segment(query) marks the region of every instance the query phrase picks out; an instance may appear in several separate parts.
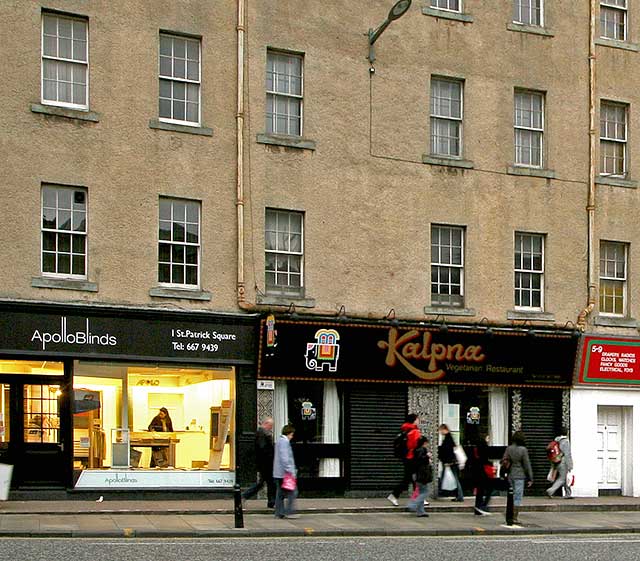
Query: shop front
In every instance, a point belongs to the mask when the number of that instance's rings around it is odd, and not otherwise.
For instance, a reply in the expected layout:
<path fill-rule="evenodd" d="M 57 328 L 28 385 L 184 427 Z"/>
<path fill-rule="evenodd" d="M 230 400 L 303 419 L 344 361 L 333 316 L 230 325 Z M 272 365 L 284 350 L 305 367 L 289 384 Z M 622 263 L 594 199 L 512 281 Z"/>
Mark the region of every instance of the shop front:
<path fill-rule="evenodd" d="M 640 496 L 640 446 L 634 446 L 634 433 L 640 426 L 640 339 L 588 335 L 583 338 L 576 383 L 571 395 L 571 435 L 575 480 L 574 492 L 575 496 L 594 497 L 605 495 Z"/>
<path fill-rule="evenodd" d="M 400 475 L 401 466 L 393 456 L 392 442 L 407 413 L 411 411 L 420 415 L 422 429 L 436 444 L 438 424 L 447 423 L 457 440 L 466 443 L 477 435 L 488 436 L 494 457 L 500 456 L 513 430 L 524 430 L 529 439 L 531 455 L 537 479 L 544 481 L 548 469 L 545 447 L 568 418 L 568 400 L 578 339 L 571 331 L 531 330 L 461 326 L 312 320 L 306 321 L 270 316 L 261 322 L 259 375 L 258 417 L 273 416 L 278 428 L 288 422 L 296 427 L 294 446 L 301 479 L 301 490 L 356 494 L 389 491 Z"/>
<path fill-rule="evenodd" d="M 80 490 L 229 490 L 235 483 L 240 468 L 251 478 L 251 466 L 238 466 L 238 459 L 250 453 L 255 422 L 255 321 L 246 316 L 102 307 L 1 303 L 0 308 L 0 462 L 14 464 L 13 489 L 58 488 Z"/>

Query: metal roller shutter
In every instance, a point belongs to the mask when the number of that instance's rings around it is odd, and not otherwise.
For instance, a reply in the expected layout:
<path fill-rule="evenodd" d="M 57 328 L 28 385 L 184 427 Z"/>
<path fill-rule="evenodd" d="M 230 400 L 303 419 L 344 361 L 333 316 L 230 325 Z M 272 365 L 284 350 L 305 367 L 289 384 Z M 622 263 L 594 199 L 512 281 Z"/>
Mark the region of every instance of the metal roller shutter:
<path fill-rule="evenodd" d="M 354 490 L 379 490 L 388 492 L 402 476 L 402 463 L 393 456 L 393 440 L 405 419 L 407 412 L 407 386 L 386 384 L 368 385 L 351 385 L 350 400 L 350 423 L 348 429 L 350 436 L 350 487 Z"/>
<path fill-rule="evenodd" d="M 557 434 L 561 427 L 562 421 L 562 391 L 554 389 L 545 390 L 537 389 L 522 390 L 522 431 L 524 432 L 534 475 L 534 486 L 532 490 L 532 494 L 542 495 L 549 485 L 546 479 L 550 466 L 546 453 L 546 446 Z"/>

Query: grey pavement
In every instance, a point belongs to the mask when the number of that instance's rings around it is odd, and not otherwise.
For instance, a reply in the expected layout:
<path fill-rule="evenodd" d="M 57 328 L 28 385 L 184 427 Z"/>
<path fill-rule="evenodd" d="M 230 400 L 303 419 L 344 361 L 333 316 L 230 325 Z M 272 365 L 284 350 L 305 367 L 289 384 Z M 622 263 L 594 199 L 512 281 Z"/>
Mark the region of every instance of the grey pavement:
<path fill-rule="evenodd" d="M 416 537 L 297 538 L 243 539 L 218 538 L 198 539 L 76 539 L 6 539 L 0 541 L 0 561 L 50 561 L 54 559 L 72 559 L 76 561 L 225 561 L 231 560 L 256 561 L 290 560 L 295 561 L 385 561 L 389 560 L 416 561 L 457 561 L 468 559 L 475 561 L 533 561 L 559 559 L 564 561 L 607 560 L 635 561 L 640 558 L 640 536 L 624 535 L 576 535 L 572 536 L 471 536 L 454 538 L 440 537 Z"/>
<path fill-rule="evenodd" d="M 419 518 L 398 508 L 388 512 L 304 512 L 296 519 L 277 520 L 271 514 L 245 513 L 243 530 L 234 528 L 234 515 L 222 513 L 175 513 L 170 515 L 150 512 L 126 513 L 112 513 L 98 512 L 42 514 L 26 513 L 0 513 L 0 536 L 11 537 L 57 536 L 63 537 L 303 537 L 380 536 L 448 536 L 609 533 L 640 533 L 640 511 L 578 511 L 574 512 L 530 511 L 521 514 L 522 528 L 504 526 L 504 517 L 502 509 L 487 517 L 474 516 L 470 508 L 465 511 L 451 512 L 432 512 L 429 518 Z"/>

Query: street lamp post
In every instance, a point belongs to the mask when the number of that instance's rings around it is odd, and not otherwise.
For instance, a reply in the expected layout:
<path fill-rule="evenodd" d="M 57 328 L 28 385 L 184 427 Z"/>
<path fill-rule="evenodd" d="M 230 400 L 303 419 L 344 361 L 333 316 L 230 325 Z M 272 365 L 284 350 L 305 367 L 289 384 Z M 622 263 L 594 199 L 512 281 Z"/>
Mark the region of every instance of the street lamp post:
<path fill-rule="evenodd" d="M 391 22 L 399 18 L 407 12 L 411 5 L 412 0 L 398 0 L 391 9 L 387 17 L 383 23 L 374 30 L 370 28 L 368 32 L 369 50 L 368 60 L 372 65 L 375 60 L 375 55 L 374 44 L 382 34 Z"/>

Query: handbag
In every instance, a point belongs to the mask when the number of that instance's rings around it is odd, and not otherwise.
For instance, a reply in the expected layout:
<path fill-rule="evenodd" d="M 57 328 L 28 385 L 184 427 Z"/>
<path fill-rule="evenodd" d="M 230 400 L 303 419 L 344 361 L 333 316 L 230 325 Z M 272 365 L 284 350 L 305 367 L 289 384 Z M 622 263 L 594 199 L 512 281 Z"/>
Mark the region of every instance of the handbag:
<path fill-rule="evenodd" d="M 292 491 L 296 490 L 297 486 L 297 481 L 296 477 L 289 473 L 286 473 L 284 477 L 281 485 L 282 489 L 288 491 Z"/>
<path fill-rule="evenodd" d="M 484 464 L 483 466 L 484 472 L 487 478 L 492 479 L 496 478 L 495 477 L 495 469 L 493 465 L 489 464 Z"/>
<path fill-rule="evenodd" d="M 467 460 L 467 456 L 465 452 L 463 447 L 458 445 L 454 448 L 454 452 L 456 459 L 456 461 L 460 469 L 463 470 L 466 464 Z"/>
<path fill-rule="evenodd" d="M 442 490 L 447 491 L 453 491 L 457 489 L 457 483 L 451 467 L 447 465 L 444 469 L 442 479 L 441 486 Z"/>
<path fill-rule="evenodd" d="M 551 483 L 553 483 L 557 478 L 557 470 L 556 468 L 552 466 L 549 471 L 547 477 L 547 481 Z"/>

